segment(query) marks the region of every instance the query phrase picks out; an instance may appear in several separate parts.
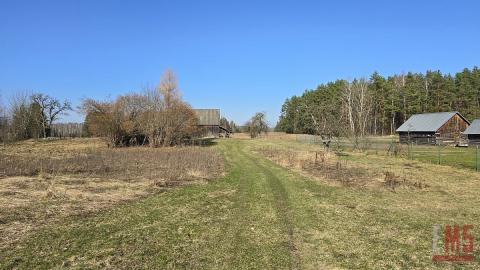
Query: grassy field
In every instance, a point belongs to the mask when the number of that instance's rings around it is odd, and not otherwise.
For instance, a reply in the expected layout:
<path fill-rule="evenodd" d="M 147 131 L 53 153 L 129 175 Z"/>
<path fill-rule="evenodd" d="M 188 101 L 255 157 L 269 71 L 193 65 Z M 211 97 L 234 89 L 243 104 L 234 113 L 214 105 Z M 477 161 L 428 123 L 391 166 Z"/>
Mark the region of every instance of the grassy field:
<path fill-rule="evenodd" d="M 433 163 L 438 163 L 463 168 L 468 168 L 480 171 L 480 151 L 475 147 L 462 148 L 446 146 L 418 146 L 414 145 L 416 146 L 412 146 L 412 151 L 411 155 L 413 159 L 417 159 L 423 161 Z"/>
<path fill-rule="evenodd" d="M 111 149 L 99 140 L 93 139 L 56 140 L 38 141 L 30 140 L 8 145 L 0 150 L 0 236 L 0 249 L 10 247 L 18 240 L 23 238 L 44 226 L 74 216 L 87 216 L 123 203 L 136 200 L 180 186 L 206 181 L 218 177 L 224 173 L 224 157 L 217 149 L 202 147 L 188 147 L 157 149 L 143 147 Z"/>
<path fill-rule="evenodd" d="M 226 161 L 226 175 L 206 183 L 182 187 L 107 209 L 90 216 L 76 216 L 49 224 L 8 247 L 0 249 L 0 269 L 64 268 L 81 269 L 87 268 L 106 269 L 184 268 L 259 269 L 269 268 L 345 269 L 478 269 L 479 251 L 476 246 L 477 262 L 463 264 L 432 262 L 432 228 L 434 224 L 473 224 L 476 233 L 480 216 L 479 184 L 480 176 L 477 172 L 404 159 L 361 153 L 347 153 L 341 156 L 323 152 L 322 147 L 298 142 L 287 138 L 279 137 L 259 140 L 237 139 L 220 140 L 211 148 L 223 151 Z M 388 171 L 398 180 L 392 186 L 386 183 Z M 476 244 L 480 239 L 480 234 L 476 234 Z"/>
<path fill-rule="evenodd" d="M 376 137 L 371 137 L 361 140 L 360 146 L 361 150 L 371 154 L 384 155 L 394 155 L 392 145 L 392 143 L 397 151 L 396 155 L 400 157 L 418 160 L 434 164 L 440 164 L 452 166 L 460 168 L 466 168 L 480 171 L 480 151 L 475 146 L 465 147 L 444 146 L 422 145 L 413 144 L 409 146 L 406 144 L 394 144 L 399 141 L 398 136 L 378 136 Z M 299 134 L 297 135 L 290 135 L 272 134 L 271 138 L 288 138 L 300 143 L 315 144 L 322 145 L 321 139 L 317 136 Z M 353 143 L 345 138 L 340 140 L 335 140 L 331 143 L 333 148 L 351 151 L 353 147 Z"/>

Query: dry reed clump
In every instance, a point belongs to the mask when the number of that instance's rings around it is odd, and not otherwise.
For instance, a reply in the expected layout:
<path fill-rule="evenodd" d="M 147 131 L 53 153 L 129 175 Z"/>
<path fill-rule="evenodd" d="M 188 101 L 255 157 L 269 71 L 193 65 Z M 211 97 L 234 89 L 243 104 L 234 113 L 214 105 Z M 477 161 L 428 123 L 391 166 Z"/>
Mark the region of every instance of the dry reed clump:
<path fill-rule="evenodd" d="M 73 215 L 87 215 L 123 202 L 142 197 L 174 187 L 215 178 L 224 173 L 224 156 L 214 148 L 201 147 L 150 148 L 142 147 L 124 148 L 120 149 L 71 147 L 67 144 L 77 142 L 68 140 L 61 142 L 67 146 L 47 150 L 51 142 L 39 143 L 26 142 L 28 148 L 22 143 L 0 152 L 0 236 L 0 249 L 7 248 L 36 228 L 46 224 L 60 220 Z M 89 144 L 88 140 L 81 142 Z"/>
<path fill-rule="evenodd" d="M 404 172 L 403 176 L 398 175 L 391 171 L 386 171 L 384 172 L 385 176 L 384 183 L 385 186 L 393 191 L 397 188 L 402 186 L 410 188 L 420 189 L 424 189 L 429 187 L 429 185 L 425 183 L 424 179 L 410 180 L 408 179 L 405 173 Z"/>
<path fill-rule="evenodd" d="M 348 160 L 338 158 L 333 152 L 319 151 L 305 151 L 285 149 L 270 146 L 268 147 L 264 146 L 256 149 L 258 152 L 281 166 L 298 169 L 305 171 L 313 175 L 323 177 L 328 180 L 333 180 L 344 185 L 348 185 L 361 186 L 365 185 L 370 181 L 371 177 L 365 168 L 355 166 L 349 163 Z"/>
<path fill-rule="evenodd" d="M 218 176 L 223 170 L 223 156 L 213 149 L 197 147 L 191 147 L 160 149 L 154 149 L 143 147 L 133 148 L 89 150 L 83 153 L 74 154 L 63 159 L 33 156 L 17 156 L 0 153 L 0 175 L 4 177 L 19 176 L 34 176 L 49 177 L 53 175 L 77 175 L 87 177 L 110 178 L 127 181 L 142 178 L 162 182 L 170 182 L 187 181 L 197 178 L 208 178 Z"/>
<path fill-rule="evenodd" d="M 398 172 L 389 170 L 379 169 L 375 170 L 347 160 L 341 157 L 348 156 L 348 154 L 323 151 L 307 151 L 287 149 L 280 147 L 265 146 L 255 149 L 259 153 L 278 164 L 285 167 L 298 169 L 314 176 L 319 176 L 328 180 L 332 180 L 347 186 L 382 186 L 392 191 L 401 187 L 413 189 L 424 189 L 430 187 L 423 179 L 410 179 L 404 169 L 401 177 Z M 412 165 L 406 164 L 405 169 Z"/>

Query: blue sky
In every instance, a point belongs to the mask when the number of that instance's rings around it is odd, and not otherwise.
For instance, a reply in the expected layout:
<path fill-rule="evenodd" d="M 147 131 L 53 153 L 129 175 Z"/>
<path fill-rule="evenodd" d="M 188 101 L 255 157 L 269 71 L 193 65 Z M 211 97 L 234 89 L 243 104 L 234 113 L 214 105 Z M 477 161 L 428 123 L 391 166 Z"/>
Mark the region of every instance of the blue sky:
<path fill-rule="evenodd" d="M 386 75 L 406 71 L 424 72 L 429 69 L 453 72 L 480 64 L 480 1 L 355 1 L 102 1 L 0 1 L 0 93 L 4 104 L 15 91 L 40 91 L 62 99 L 67 98 L 77 106 L 81 98 L 89 97 L 103 99 L 134 91 L 139 91 L 146 85 L 156 84 L 162 72 L 169 66 L 177 73 L 184 99 L 196 108 L 220 108 L 223 115 L 241 124 L 257 111 L 266 111 L 271 125 L 276 124 L 282 103 L 286 98 L 322 83 L 341 78 L 347 79 L 370 75 L 374 70 Z M 83 117 L 74 113 L 63 121 L 81 121 Z"/>

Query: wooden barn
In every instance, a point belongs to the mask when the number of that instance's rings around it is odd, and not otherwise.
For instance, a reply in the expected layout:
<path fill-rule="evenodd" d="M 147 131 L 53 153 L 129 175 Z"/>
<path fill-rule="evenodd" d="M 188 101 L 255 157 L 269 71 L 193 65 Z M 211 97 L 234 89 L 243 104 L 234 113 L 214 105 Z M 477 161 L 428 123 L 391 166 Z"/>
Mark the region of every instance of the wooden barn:
<path fill-rule="evenodd" d="M 477 119 L 472 122 L 472 123 L 463 133 L 467 138 L 469 146 L 470 145 L 480 145 L 480 119 Z"/>
<path fill-rule="evenodd" d="M 431 113 L 417 114 L 413 115 L 395 131 L 399 134 L 401 144 L 411 142 L 419 144 L 459 144 L 460 142 L 462 133 L 469 127 L 470 123 L 458 112 L 440 112 L 436 113 Z"/>
<path fill-rule="evenodd" d="M 217 138 L 221 136 L 228 137 L 230 132 L 225 128 L 220 125 L 220 109 L 194 109 L 199 121 L 198 125 L 199 129 L 199 137 L 213 137 Z"/>

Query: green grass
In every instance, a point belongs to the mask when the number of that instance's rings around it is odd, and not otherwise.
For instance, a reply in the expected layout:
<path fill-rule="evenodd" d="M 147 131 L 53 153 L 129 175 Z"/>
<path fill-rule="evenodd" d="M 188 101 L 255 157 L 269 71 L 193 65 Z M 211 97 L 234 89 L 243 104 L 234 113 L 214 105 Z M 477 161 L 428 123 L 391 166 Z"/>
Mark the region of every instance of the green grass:
<path fill-rule="evenodd" d="M 478 150 L 474 147 L 463 148 L 459 148 L 447 146 L 412 146 L 412 158 L 427 162 L 447 165 L 464 168 L 468 168 L 480 171 L 480 150 Z"/>
<path fill-rule="evenodd" d="M 478 224 L 480 213 L 478 174 L 466 171 L 452 172 L 443 166 L 430 165 L 433 169 L 423 168 L 421 173 L 441 175 L 437 183 L 431 182 L 431 189 L 423 191 L 401 190 L 395 193 L 384 189 L 351 188 L 330 185 L 324 181 L 308 179 L 295 172 L 278 166 L 254 153 L 252 149 L 260 145 L 273 144 L 281 147 L 312 148 L 308 145 L 285 141 L 239 140 L 219 140 L 219 147 L 225 153 L 228 165 L 228 174 L 224 177 L 208 183 L 184 187 L 103 212 L 93 217 L 80 217 L 44 228 L 10 249 L 0 251 L 0 269 L 98 268 L 127 269 L 197 268 L 246 269 L 336 268 L 357 269 L 427 269 L 441 268 L 474 269 L 478 267 L 478 246 L 477 262 L 469 264 L 441 264 L 431 262 L 432 224 Z M 354 154 L 351 162 L 380 165 L 396 166 L 406 161 Z M 476 243 L 480 240 L 477 232 Z"/>

